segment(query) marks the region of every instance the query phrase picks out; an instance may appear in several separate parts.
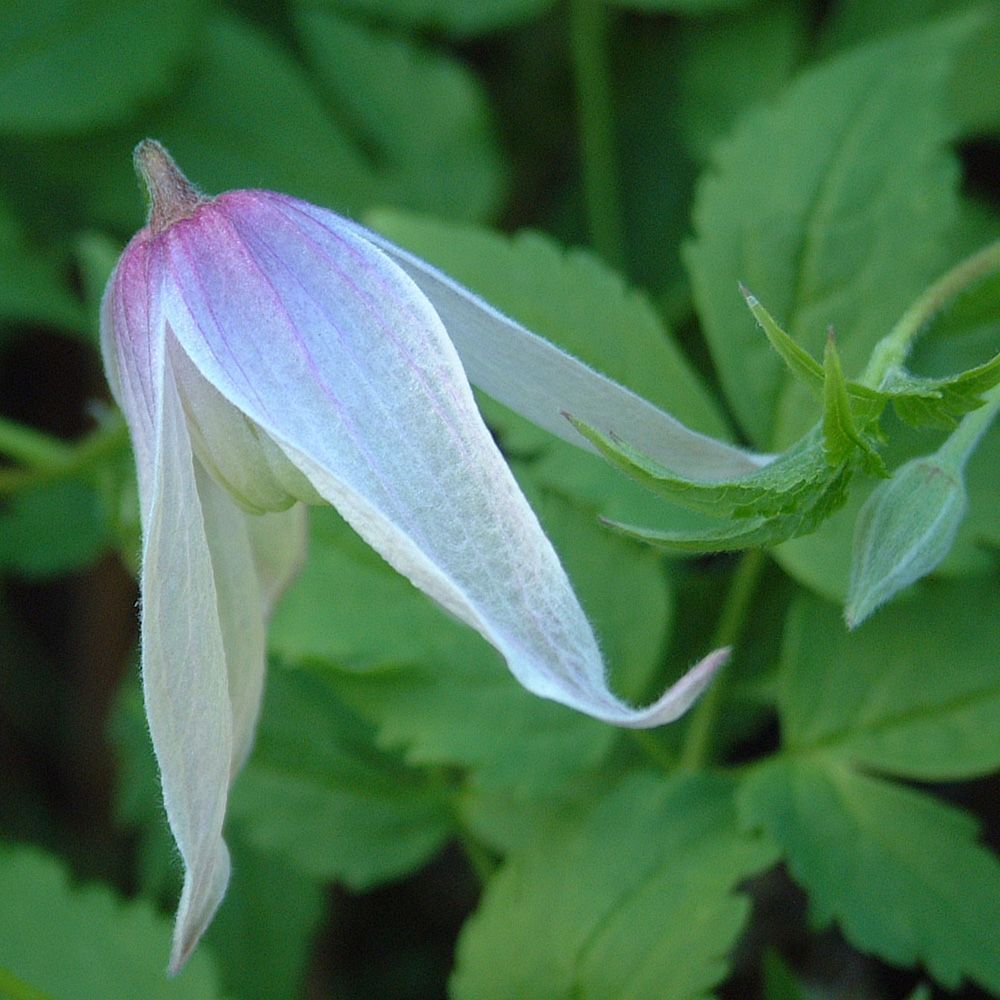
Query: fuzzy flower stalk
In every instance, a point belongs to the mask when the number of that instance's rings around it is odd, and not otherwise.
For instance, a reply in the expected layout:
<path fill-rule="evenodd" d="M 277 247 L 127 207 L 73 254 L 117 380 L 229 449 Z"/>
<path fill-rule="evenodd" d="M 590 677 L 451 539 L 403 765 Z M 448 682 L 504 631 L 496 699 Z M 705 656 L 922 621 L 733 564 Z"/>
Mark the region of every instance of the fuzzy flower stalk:
<path fill-rule="evenodd" d="M 649 707 L 634 709 L 610 693 L 598 645 L 556 555 L 479 416 L 468 380 L 537 423 L 585 448 L 563 410 L 606 433 L 617 432 L 683 474 L 718 480 L 753 471 L 755 457 L 696 433 L 511 321 L 425 263 L 337 214 L 281 194 L 248 189 L 206 198 L 186 180 L 162 146 L 147 139 L 136 148 L 135 164 L 150 193 L 149 222 L 130 242 L 116 265 L 102 303 L 102 348 L 108 379 L 128 421 L 137 465 L 142 520 L 141 653 L 145 705 L 169 823 L 185 867 L 170 964 L 175 972 L 187 959 L 224 896 L 231 866 L 222 833 L 229 790 L 251 747 L 264 681 L 266 619 L 302 560 L 305 541 L 304 504 L 329 503 L 393 567 L 494 646 L 527 690 L 618 726 L 649 727 L 674 720 L 690 706 L 726 657 L 726 649 L 711 653 Z"/>

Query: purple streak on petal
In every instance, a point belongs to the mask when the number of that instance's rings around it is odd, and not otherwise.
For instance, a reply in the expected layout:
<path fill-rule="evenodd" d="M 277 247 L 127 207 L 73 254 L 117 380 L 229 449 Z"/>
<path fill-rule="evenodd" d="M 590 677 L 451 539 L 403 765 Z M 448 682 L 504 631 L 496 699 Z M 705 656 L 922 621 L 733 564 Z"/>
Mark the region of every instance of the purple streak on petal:
<path fill-rule="evenodd" d="M 160 403 L 165 332 L 159 292 L 160 252 L 158 245 L 143 230 L 126 247 L 108 283 L 101 309 L 101 345 L 109 380 L 128 422 L 136 459 L 138 479 L 143 509 L 148 506 L 156 457 L 155 452 L 156 428 Z"/>
<path fill-rule="evenodd" d="M 353 279 L 352 270 L 371 270 L 368 261 L 361 259 L 353 247 L 344 244 L 343 250 L 357 261 L 358 269 L 345 269 L 326 253 L 323 247 L 299 227 L 295 227 L 295 237 L 304 239 L 350 293 L 368 306 L 371 318 L 387 341 L 397 349 L 424 393 L 425 400 L 438 417 L 449 438 L 467 460 L 471 460 L 466 445 L 451 422 L 451 416 L 441 404 L 427 375 L 421 368 L 406 344 L 397 336 L 392 326 L 383 319 L 377 300 Z M 285 257 L 271 247 L 260 234 L 274 235 L 279 227 L 289 228 L 290 220 L 281 211 L 275 212 L 274 198 L 260 201 L 260 207 L 271 218 L 254 220 L 257 224 L 251 228 L 238 212 L 226 213 L 245 244 L 261 259 L 267 259 L 271 267 L 281 271 L 285 280 L 297 286 L 316 308 L 335 333 L 345 353 L 355 362 L 357 371 L 368 381 L 364 364 L 327 305 L 311 291 L 303 281 L 300 273 L 289 266 Z M 290 327 L 317 382 L 336 405 L 349 430 L 353 430 L 357 447 L 365 455 L 372 473 L 399 505 L 400 499 L 393 483 L 382 475 L 378 462 L 337 399 L 329 390 L 329 386 L 308 348 L 289 317 Z M 389 412 L 380 393 L 372 386 L 372 396 L 385 414 Z M 280 297 L 265 269 L 257 265 L 262 279 L 271 287 L 280 302 Z M 446 392 L 452 385 L 446 381 L 440 386 L 453 404 L 454 392 Z M 410 456 L 411 460 L 423 461 L 423 454 L 415 453 Z M 395 291 L 381 284 L 388 295 Z M 331 233 L 332 238 L 340 244 L 337 234 Z M 376 272 L 371 276 L 377 281 L 381 276 Z"/>
<path fill-rule="evenodd" d="M 396 290 L 385 279 L 381 271 L 371 266 L 370 254 L 361 254 L 357 247 L 342 238 L 343 227 L 338 228 L 331 223 L 343 221 L 331 214 L 328 220 L 304 210 L 304 203 L 289 197 L 270 198 L 267 203 L 288 220 L 297 222 L 300 231 L 306 236 L 305 225 L 310 224 L 318 227 L 325 237 L 335 242 L 350 256 L 356 267 L 365 270 L 385 295 L 397 295 Z M 436 406 L 428 379 L 403 342 L 393 334 L 392 327 L 383 322 L 383 331 L 409 361 L 415 374 L 425 385 L 428 390 L 429 402 Z M 343 280 L 350 281 L 350 271 L 338 267 L 333 258 L 323 252 L 322 245 L 316 240 L 307 236 L 320 254 L 328 260 L 331 270 Z M 403 306 L 409 305 L 409 314 L 412 321 L 420 323 L 424 314 L 412 304 L 404 301 Z M 378 317 L 378 302 L 373 296 L 365 295 L 374 313 Z M 352 282 L 352 287 L 361 294 L 361 290 Z M 450 396 L 452 402 L 456 402 L 453 392 Z M 446 391 L 451 387 L 447 383 L 443 387 Z"/>
<path fill-rule="evenodd" d="M 170 250 L 178 249 L 182 256 L 189 258 L 190 269 L 189 273 L 195 282 L 200 282 L 200 272 L 191 250 L 192 237 L 196 235 L 203 239 L 207 229 L 215 223 L 217 217 L 215 212 L 207 208 L 200 212 L 197 220 L 190 227 L 180 223 L 173 225 L 164 237 L 170 241 Z M 266 404 L 255 391 L 250 381 L 241 369 L 239 361 L 233 353 L 223 335 L 220 340 L 225 347 L 230 362 L 238 369 L 249 390 L 255 393 L 258 405 L 266 411 Z M 212 297 L 204 294 L 203 301 L 205 309 L 221 332 L 214 309 Z M 219 241 L 218 252 L 232 252 L 239 249 L 231 245 L 226 241 Z M 225 364 L 221 355 L 217 353 L 216 358 L 220 364 Z"/>
<path fill-rule="evenodd" d="M 320 389 L 357 451 L 369 465 L 373 477 L 377 478 L 388 496 L 395 493 L 392 480 L 384 477 L 362 433 L 358 430 L 350 414 L 317 367 L 313 356 L 286 307 L 268 272 L 251 252 L 251 248 L 232 220 L 221 211 L 227 196 L 222 196 L 213 203 L 197 234 L 201 237 L 198 248 L 191 247 L 193 240 L 180 238 L 179 255 L 176 259 L 185 263 L 184 279 L 190 281 L 189 290 L 198 289 L 198 303 L 204 306 L 201 326 L 215 331 L 225 350 L 219 350 L 210 343 L 210 349 L 221 370 L 237 371 L 245 391 L 252 393 L 262 413 L 268 414 L 268 407 L 231 348 L 232 339 L 245 335 L 243 331 L 230 328 L 223 324 L 202 281 L 202 274 L 209 269 L 210 260 L 234 254 L 239 258 L 240 267 L 255 273 L 260 283 L 242 273 L 240 278 L 253 282 L 257 289 L 264 287 L 268 290 L 265 300 L 283 320 L 283 328 L 290 337 L 309 374 L 311 383 Z M 179 303 L 194 324 L 199 324 L 186 298 Z M 331 328 L 346 349 L 346 340 L 336 326 L 331 324 Z M 287 270 L 287 278 L 302 286 L 294 271 Z M 218 230 L 207 237 L 209 224 Z M 258 352 L 260 362 L 266 366 L 267 360 Z M 231 360 L 232 368 L 228 368 L 224 356 Z M 259 315 L 266 315 L 269 310 L 262 308 Z"/>

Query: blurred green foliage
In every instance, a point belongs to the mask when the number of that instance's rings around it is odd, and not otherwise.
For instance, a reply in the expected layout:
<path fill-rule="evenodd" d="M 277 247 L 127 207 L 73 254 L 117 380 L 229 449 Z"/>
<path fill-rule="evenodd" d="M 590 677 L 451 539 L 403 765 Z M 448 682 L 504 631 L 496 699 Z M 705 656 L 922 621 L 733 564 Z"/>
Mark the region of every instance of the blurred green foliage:
<path fill-rule="evenodd" d="M 844 508 L 812 534 L 780 545 L 768 563 L 674 559 L 605 528 L 599 517 L 696 533 L 706 522 L 486 399 L 482 409 L 554 543 L 601 638 L 617 690 L 641 702 L 717 639 L 738 641 L 726 677 L 689 722 L 645 734 L 623 733 L 526 694 L 490 648 L 395 575 L 329 510 L 312 511 L 309 561 L 271 623 L 272 668 L 256 750 L 234 790 L 229 823 L 235 880 L 201 949 L 177 980 L 163 977 L 180 869 L 167 829 L 134 673 L 136 504 L 126 437 L 103 384 L 97 347 L 99 295 L 119 250 L 144 221 L 129 154 L 138 139 L 158 137 L 203 189 L 274 188 L 350 214 L 443 268 L 511 315 L 702 431 L 764 450 L 785 447 L 818 421 L 822 406 L 784 369 L 737 294 L 742 280 L 815 358 L 832 323 L 847 378 L 858 378 L 872 349 L 934 278 L 1000 233 L 1000 4 L 962 0 L 341 0 L 11 0 L 0 6 L 0 762 L 0 997 L 397 997 L 485 998 L 917 997 L 1000 994 L 1000 867 L 986 845 L 1000 827 L 994 777 L 1000 758 L 999 433 L 987 433 L 965 470 L 969 512 L 939 569 L 849 634 L 834 603 L 846 594 L 856 514 L 878 480 L 859 475 Z M 984 363 L 998 348 L 1000 289 L 995 281 L 933 318 L 908 363 L 917 375 L 940 378 Z M 887 418 L 889 470 L 940 447 L 948 432 L 907 428 Z"/>

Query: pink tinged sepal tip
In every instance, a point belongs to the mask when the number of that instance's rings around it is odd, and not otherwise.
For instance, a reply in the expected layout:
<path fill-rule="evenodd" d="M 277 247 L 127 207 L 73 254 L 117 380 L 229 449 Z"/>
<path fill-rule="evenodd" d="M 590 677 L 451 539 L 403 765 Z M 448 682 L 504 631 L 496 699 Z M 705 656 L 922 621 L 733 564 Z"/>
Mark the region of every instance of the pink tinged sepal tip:
<path fill-rule="evenodd" d="M 102 304 L 102 346 L 108 379 L 129 423 L 136 458 L 143 530 L 141 647 L 145 703 L 167 814 L 185 869 L 170 969 L 181 968 L 222 900 L 230 873 L 223 829 L 229 787 L 251 748 L 263 688 L 266 616 L 302 561 L 305 541 L 303 503 L 329 502 L 397 570 L 497 648 L 520 683 L 531 692 L 621 727 L 651 727 L 674 720 L 690 706 L 729 652 L 712 652 L 648 708 L 632 708 L 611 693 L 596 640 L 553 549 L 481 420 L 456 343 L 496 396 L 565 435 L 576 434 L 559 414 L 567 409 L 605 430 L 617 403 L 640 438 L 672 453 L 672 468 L 702 467 L 707 479 L 754 467 L 759 458 L 689 431 L 670 417 L 524 330 L 427 265 L 343 218 L 287 196 L 264 191 L 235 191 L 209 200 L 188 184 L 161 146 L 147 140 L 136 149 L 136 163 L 151 192 L 150 223 L 133 238 L 114 270 Z M 555 399 L 516 389 L 525 371 L 518 344 L 550 375 Z"/>

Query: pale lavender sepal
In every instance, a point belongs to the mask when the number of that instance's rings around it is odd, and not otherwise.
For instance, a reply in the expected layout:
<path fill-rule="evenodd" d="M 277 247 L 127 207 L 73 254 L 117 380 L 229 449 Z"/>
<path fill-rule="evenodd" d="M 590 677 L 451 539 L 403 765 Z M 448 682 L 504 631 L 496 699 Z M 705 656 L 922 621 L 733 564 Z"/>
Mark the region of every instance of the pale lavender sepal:
<path fill-rule="evenodd" d="M 631 709 L 609 692 L 597 643 L 558 560 L 481 419 L 460 362 L 437 313 L 409 277 L 382 252 L 347 228 L 318 220 L 295 200 L 262 192 L 237 192 L 222 196 L 200 212 L 197 226 L 177 225 L 163 235 L 169 278 L 164 290 L 164 308 L 177 339 L 200 373 L 230 402 L 273 437 L 314 486 L 388 562 L 499 648 L 518 680 L 531 691 L 619 725 L 651 726 L 680 715 L 722 659 L 715 653 L 649 709 Z"/>
<path fill-rule="evenodd" d="M 471 383 L 519 414 L 574 445 L 592 451 L 597 449 L 566 420 L 566 413 L 608 435 L 616 436 L 681 476 L 704 482 L 726 481 L 750 474 L 772 461 L 774 456 L 749 452 L 693 430 L 653 404 L 530 331 L 434 267 L 376 233 L 317 206 L 297 202 L 299 208 L 333 231 L 346 229 L 378 247 L 411 277 L 441 318 Z"/>
<path fill-rule="evenodd" d="M 151 475 L 156 463 L 154 451 L 157 438 L 157 411 L 161 389 L 164 346 L 163 320 L 159 310 L 159 296 L 156 291 L 163 272 L 157 263 L 158 249 L 143 230 L 132 240 L 119 260 L 108 283 L 101 305 L 101 344 L 107 377 L 114 396 L 126 415 L 135 454 L 138 484 L 143 508 L 147 505 L 152 486 Z"/>
<path fill-rule="evenodd" d="M 195 464 L 184 416 L 170 370 L 169 357 L 165 359 L 152 494 L 145 511 L 142 575 L 142 670 L 147 719 L 159 766 L 167 818 L 184 862 L 184 882 L 176 919 L 170 969 L 176 971 L 185 961 L 224 897 L 229 875 L 229 859 L 222 833 L 233 761 L 233 741 L 229 683 L 212 561 L 195 475 Z"/>
<path fill-rule="evenodd" d="M 184 882 L 176 920 L 170 967 L 176 972 L 189 955 L 223 899 L 229 876 L 229 855 L 221 836 L 230 780 L 252 741 L 264 671 L 263 597 L 246 515 L 237 509 L 229 496 L 200 469 L 192 451 L 187 419 L 179 398 L 168 346 L 169 335 L 159 304 L 160 250 L 139 236 L 119 262 L 102 303 L 102 342 L 110 384 L 128 419 L 136 458 L 143 529 L 141 631 L 142 674 L 146 715 L 159 768 L 167 819 L 184 863 Z"/>

